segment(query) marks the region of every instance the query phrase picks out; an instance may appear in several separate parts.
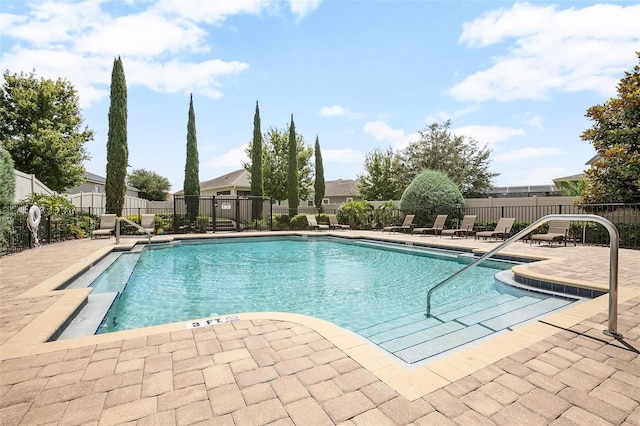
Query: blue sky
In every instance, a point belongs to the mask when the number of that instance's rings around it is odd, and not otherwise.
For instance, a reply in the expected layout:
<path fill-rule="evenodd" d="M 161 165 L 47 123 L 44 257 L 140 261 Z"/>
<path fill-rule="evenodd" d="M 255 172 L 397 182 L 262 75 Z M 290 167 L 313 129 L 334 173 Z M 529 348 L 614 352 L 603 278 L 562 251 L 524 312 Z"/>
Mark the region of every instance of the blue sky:
<path fill-rule="evenodd" d="M 495 185 L 550 185 L 552 178 L 579 173 L 596 151 L 579 136 L 591 124 L 584 116 L 586 109 L 615 95 L 617 81 L 638 62 L 635 53 L 640 50 L 640 5 L 630 1 L 606 2 L 570 1 L 515 3 L 504 1 L 285 0 L 281 1 L 236 0 L 19 1 L 3 0 L 0 6 L 0 51 L 3 70 L 34 72 L 40 77 L 67 79 L 77 88 L 85 124 L 95 131 L 95 139 L 86 146 L 92 158 L 84 164 L 89 172 L 105 176 L 110 75 L 115 55 L 122 57 L 128 88 L 128 136 L 130 169 L 149 169 L 169 178 L 174 192 L 183 185 L 189 93 L 194 95 L 201 182 L 238 169 L 247 160 L 244 149 L 252 136 L 255 101 L 259 101 L 263 133 L 270 127 L 285 129 L 293 113 L 296 128 L 310 146 L 319 136 L 327 180 L 355 178 L 362 173 L 365 154 L 377 148 L 401 149 L 430 123 L 451 119 L 453 132 L 474 138 L 492 149 L 491 169 L 499 174 Z"/>

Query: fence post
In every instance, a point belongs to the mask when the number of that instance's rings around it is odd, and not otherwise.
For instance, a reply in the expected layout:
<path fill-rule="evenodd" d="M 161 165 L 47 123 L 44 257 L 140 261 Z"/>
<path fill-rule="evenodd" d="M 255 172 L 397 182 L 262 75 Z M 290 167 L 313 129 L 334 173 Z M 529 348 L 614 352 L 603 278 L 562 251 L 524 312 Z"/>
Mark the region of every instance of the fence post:
<path fill-rule="evenodd" d="M 273 199 L 271 198 L 269 198 L 270 216 L 270 230 L 273 231 Z"/>
<path fill-rule="evenodd" d="M 212 200 L 213 204 L 213 233 L 215 233 L 217 229 L 217 212 L 216 205 L 217 205 L 216 201 L 216 197 L 214 194 Z"/>
<path fill-rule="evenodd" d="M 173 204 L 173 222 L 172 226 L 173 230 L 173 233 L 177 233 L 177 228 L 176 211 L 177 197 L 174 197 Z"/>
<path fill-rule="evenodd" d="M 236 230 L 239 230 L 240 228 L 240 222 L 240 196 L 236 194 L 235 218 L 236 224 Z"/>

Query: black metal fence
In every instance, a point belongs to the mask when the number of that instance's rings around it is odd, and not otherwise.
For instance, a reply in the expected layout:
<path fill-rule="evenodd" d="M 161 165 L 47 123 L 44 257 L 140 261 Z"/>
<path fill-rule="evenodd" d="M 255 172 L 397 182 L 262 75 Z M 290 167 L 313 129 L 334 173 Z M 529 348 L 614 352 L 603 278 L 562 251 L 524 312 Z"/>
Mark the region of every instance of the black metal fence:
<path fill-rule="evenodd" d="M 190 210 L 188 197 L 175 196 L 172 208 L 141 208 L 123 209 L 122 215 L 138 223 L 142 214 L 156 214 L 156 231 L 161 234 L 254 230 L 272 230 L 278 228 L 277 219 L 288 215 L 287 207 L 274 205 L 270 199 L 261 197 L 231 196 L 219 196 L 199 197 L 193 205 L 196 210 Z M 428 217 L 447 213 L 447 228 L 455 227 L 465 214 L 477 215 L 476 225 L 490 227 L 502 217 L 513 217 L 517 219 L 512 231 L 516 232 L 541 217 L 550 214 L 595 214 L 607 218 L 616 226 L 620 235 L 620 247 L 640 249 L 640 204 L 620 204 L 574 205 L 558 204 L 560 205 L 535 206 L 470 207 L 446 211 L 431 210 L 416 226 L 429 225 Z M 52 216 L 44 209 L 38 229 L 39 243 L 44 244 L 90 236 L 92 230 L 98 228 L 100 215 L 107 212 L 99 208 L 78 208 L 73 213 L 63 216 Z M 1 207 L 0 224 L 0 255 L 17 252 L 32 247 L 34 243 L 33 236 L 27 227 L 28 206 L 14 206 Z M 580 223 L 572 224 L 572 233 L 576 240 L 585 244 L 608 245 L 609 235 L 604 227 L 596 223 Z M 317 213 L 315 207 L 301 208 L 298 213 Z M 138 234 L 136 230 L 122 224 L 123 233 Z M 405 213 L 396 210 L 396 216 L 401 219 Z M 372 222 L 367 229 L 374 227 Z"/>
<path fill-rule="evenodd" d="M 517 232 L 541 217 L 552 214 L 592 214 L 601 216 L 612 222 L 617 228 L 620 238 L 620 247 L 640 249 L 640 204 L 609 204 L 575 205 L 559 204 L 557 205 L 520 206 L 471 207 L 449 210 L 437 210 L 430 212 L 429 217 L 439 214 L 447 214 L 447 228 L 455 228 L 465 215 L 476 215 L 476 225 L 490 227 L 496 224 L 501 217 L 511 217 L 516 219 L 512 232 Z M 594 222 L 577 222 L 572 224 L 571 231 L 572 236 L 578 242 L 597 245 L 607 245 L 609 241 L 609 232 L 601 225 Z M 544 231 L 547 227 L 543 225 L 539 231 Z M 405 216 L 403 212 L 399 212 L 401 216 Z"/>

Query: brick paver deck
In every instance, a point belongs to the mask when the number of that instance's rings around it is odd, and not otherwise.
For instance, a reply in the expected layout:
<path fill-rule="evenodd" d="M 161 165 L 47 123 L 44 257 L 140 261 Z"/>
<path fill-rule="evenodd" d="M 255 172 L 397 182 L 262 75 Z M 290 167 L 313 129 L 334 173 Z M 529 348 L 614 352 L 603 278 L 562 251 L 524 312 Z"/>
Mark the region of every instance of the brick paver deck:
<path fill-rule="evenodd" d="M 566 328 L 540 324 L 557 330 L 536 342 L 454 380 L 439 379 L 445 384 L 415 398 L 405 396 L 393 379 L 383 381 L 384 374 L 365 368 L 354 350 L 342 340 L 295 321 L 252 318 L 213 326 L 136 335 L 134 331 L 125 338 L 95 343 L 80 339 L 66 349 L 41 349 L 30 355 L 16 352 L 25 330 L 31 330 L 45 311 L 55 309 L 63 296 L 53 292 L 31 298 L 34 289 L 59 272 L 87 260 L 93 252 L 111 248 L 114 239 L 72 241 L 0 258 L 1 289 L 0 338 L 0 425 L 29 424 L 108 424 L 173 425 L 203 424 L 256 425 L 270 424 L 322 425 L 326 424 L 385 425 L 495 424 L 500 425 L 556 425 L 615 424 L 640 425 L 640 294 L 630 296 L 619 304 L 618 329 L 625 337 L 619 342 L 601 333 L 606 326 L 607 313 L 602 309 Z M 533 265 L 537 273 L 553 273 L 554 266 L 577 279 L 601 286 L 607 275 L 589 268 L 606 261 L 607 249 L 591 247 L 546 248 L 519 244 L 515 249 L 544 257 L 549 252 L 567 259 Z M 622 251 L 620 264 L 622 284 L 629 289 L 638 285 L 639 252 Z M 450 367 L 467 371 L 458 358 Z M 456 240 L 459 245 L 478 243 Z M 573 266 L 580 260 L 587 268 Z M 388 372 L 401 367 L 386 366 Z"/>

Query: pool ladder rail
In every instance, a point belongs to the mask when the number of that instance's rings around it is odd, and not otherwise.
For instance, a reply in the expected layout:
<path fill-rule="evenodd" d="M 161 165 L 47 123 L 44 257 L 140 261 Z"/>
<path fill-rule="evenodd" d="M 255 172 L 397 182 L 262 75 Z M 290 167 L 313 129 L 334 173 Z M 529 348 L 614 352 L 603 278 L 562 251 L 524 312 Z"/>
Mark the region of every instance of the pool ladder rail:
<path fill-rule="evenodd" d="M 437 284 L 428 291 L 426 301 L 426 316 L 431 317 L 431 298 L 433 292 L 451 281 L 458 276 L 479 264 L 486 259 L 497 253 L 498 251 L 536 229 L 542 225 L 552 220 L 565 220 L 585 222 L 595 222 L 604 226 L 608 231 L 610 235 L 610 254 L 609 277 L 609 303 L 608 328 L 602 331 L 607 335 L 621 340 L 623 336 L 617 330 L 618 290 L 618 257 L 619 235 L 617 228 L 610 221 L 603 217 L 597 215 L 587 214 L 553 214 L 544 216 L 534 222 L 494 248 L 463 268 Z"/>
<path fill-rule="evenodd" d="M 125 217 L 119 217 L 116 221 L 116 244 L 119 244 L 120 240 L 120 221 L 124 221 L 130 225 L 131 225 L 147 234 L 149 239 L 148 241 L 150 245 L 151 243 L 152 232 L 144 228 L 138 224 Z"/>

